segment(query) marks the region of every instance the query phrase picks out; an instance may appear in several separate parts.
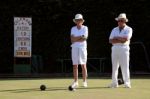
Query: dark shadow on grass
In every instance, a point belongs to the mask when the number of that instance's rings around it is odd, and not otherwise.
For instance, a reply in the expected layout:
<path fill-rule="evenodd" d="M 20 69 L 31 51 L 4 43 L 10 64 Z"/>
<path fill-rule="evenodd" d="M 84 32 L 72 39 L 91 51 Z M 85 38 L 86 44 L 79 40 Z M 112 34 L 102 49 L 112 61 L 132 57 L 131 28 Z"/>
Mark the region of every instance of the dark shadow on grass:
<path fill-rule="evenodd" d="M 31 88 L 29 89 L 18 89 L 4 90 L 0 90 L 0 92 L 6 92 L 17 93 L 30 92 L 37 91 L 41 91 L 40 88 Z M 45 88 L 47 89 L 41 92 L 48 91 L 56 91 L 67 90 L 67 88 L 63 87 L 53 87 L 49 88 Z"/>
<path fill-rule="evenodd" d="M 28 89 L 16 89 L 4 90 L 0 90 L 0 92 L 8 92 L 17 93 L 26 92 L 35 91 L 39 91 L 39 89 L 37 88 L 32 88 Z"/>
<path fill-rule="evenodd" d="M 0 92 L 5 92 L 16 93 L 20 93 L 31 92 L 42 91 L 40 92 L 51 91 L 68 91 L 68 88 L 64 87 L 51 87 L 47 88 L 45 89 L 47 90 L 41 91 L 40 88 L 36 88 L 24 89 L 16 89 L 4 90 L 0 90 Z M 77 89 L 77 90 L 81 90 L 92 89 L 104 89 L 108 87 L 91 87 L 83 88 L 85 87 L 80 87 L 78 88 Z"/>

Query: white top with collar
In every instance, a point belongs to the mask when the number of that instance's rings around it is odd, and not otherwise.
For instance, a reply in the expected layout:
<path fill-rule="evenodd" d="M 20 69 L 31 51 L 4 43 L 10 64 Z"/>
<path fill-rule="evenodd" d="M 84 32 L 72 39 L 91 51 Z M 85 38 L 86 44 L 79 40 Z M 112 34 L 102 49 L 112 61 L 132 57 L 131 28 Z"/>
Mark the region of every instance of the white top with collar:
<path fill-rule="evenodd" d="M 109 39 L 112 39 L 116 37 L 125 37 L 129 40 L 124 43 L 117 43 L 112 45 L 129 45 L 130 44 L 130 40 L 132 36 L 132 32 L 133 32 L 132 28 L 126 25 L 121 31 L 120 31 L 119 27 L 115 27 L 111 32 Z"/>
<path fill-rule="evenodd" d="M 82 25 L 81 29 L 78 29 L 77 26 L 73 26 L 71 29 L 71 35 L 76 36 L 80 36 L 84 35 L 87 39 L 88 35 L 88 27 L 83 25 Z M 87 47 L 87 43 L 86 40 L 82 42 L 76 42 L 72 43 L 71 47 L 79 47 L 77 48 L 83 47 Z"/>

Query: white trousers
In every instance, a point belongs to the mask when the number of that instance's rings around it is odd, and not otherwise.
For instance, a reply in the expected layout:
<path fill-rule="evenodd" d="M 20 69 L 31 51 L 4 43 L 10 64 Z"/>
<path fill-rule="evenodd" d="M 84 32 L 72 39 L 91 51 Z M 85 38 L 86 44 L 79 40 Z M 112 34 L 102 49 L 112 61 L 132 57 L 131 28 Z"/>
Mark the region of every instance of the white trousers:
<path fill-rule="evenodd" d="M 118 84 L 118 70 L 120 65 L 121 69 L 122 75 L 123 76 L 124 84 L 129 85 L 130 85 L 130 78 L 129 63 L 129 54 L 130 56 L 129 50 L 130 50 L 129 46 L 114 45 L 113 47 L 112 45 L 112 52 L 111 56 L 112 60 L 112 83 L 117 84 Z"/>
<path fill-rule="evenodd" d="M 87 48 L 83 47 L 83 48 L 72 47 L 72 61 L 73 65 L 86 64 L 87 60 Z"/>

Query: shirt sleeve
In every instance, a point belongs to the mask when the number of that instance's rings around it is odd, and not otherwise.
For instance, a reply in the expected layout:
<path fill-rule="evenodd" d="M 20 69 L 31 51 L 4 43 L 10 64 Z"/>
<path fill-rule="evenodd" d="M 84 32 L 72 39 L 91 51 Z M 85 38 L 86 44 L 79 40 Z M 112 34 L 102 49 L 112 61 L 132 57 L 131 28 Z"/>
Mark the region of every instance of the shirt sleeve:
<path fill-rule="evenodd" d="M 114 37 L 114 29 L 113 29 L 110 34 L 109 39 L 113 39 Z"/>
<path fill-rule="evenodd" d="M 74 35 L 73 28 L 72 26 L 71 30 L 71 34 L 69 35 Z"/>
<path fill-rule="evenodd" d="M 127 32 L 127 39 L 130 40 L 132 36 L 132 32 L 133 32 L 132 28 L 129 28 Z"/>
<path fill-rule="evenodd" d="M 133 30 L 131 29 L 133 28 L 128 28 L 123 36 L 124 37 L 126 37 L 129 41 L 131 39 Z"/>
<path fill-rule="evenodd" d="M 88 27 L 86 25 L 85 30 L 84 36 L 87 38 L 88 38 Z"/>

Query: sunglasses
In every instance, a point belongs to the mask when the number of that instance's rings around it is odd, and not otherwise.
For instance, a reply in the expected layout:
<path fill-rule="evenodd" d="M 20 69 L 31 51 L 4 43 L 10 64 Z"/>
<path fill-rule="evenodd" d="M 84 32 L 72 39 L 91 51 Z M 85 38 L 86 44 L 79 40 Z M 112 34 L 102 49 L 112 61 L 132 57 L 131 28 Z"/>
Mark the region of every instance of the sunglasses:
<path fill-rule="evenodd" d="M 84 21 L 81 19 L 75 19 L 75 21 Z"/>
<path fill-rule="evenodd" d="M 118 22 L 125 22 L 125 20 L 118 20 Z"/>

